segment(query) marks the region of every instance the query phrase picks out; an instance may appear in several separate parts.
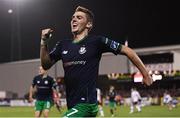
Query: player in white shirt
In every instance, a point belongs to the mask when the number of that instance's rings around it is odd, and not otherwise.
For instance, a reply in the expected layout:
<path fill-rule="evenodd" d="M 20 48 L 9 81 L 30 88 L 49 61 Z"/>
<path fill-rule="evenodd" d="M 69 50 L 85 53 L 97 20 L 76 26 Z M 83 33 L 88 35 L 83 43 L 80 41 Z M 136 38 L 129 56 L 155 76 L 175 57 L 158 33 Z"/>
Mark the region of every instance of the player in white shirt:
<path fill-rule="evenodd" d="M 163 103 L 167 105 L 169 110 L 172 110 L 172 98 L 168 92 L 166 91 L 164 94 L 163 99 Z"/>
<path fill-rule="evenodd" d="M 104 113 L 102 105 L 103 105 L 103 100 L 101 92 L 102 91 L 98 88 L 96 88 L 97 92 L 97 99 L 98 103 L 99 111 L 101 117 L 104 117 Z"/>
<path fill-rule="evenodd" d="M 134 107 L 136 107 L 137 111 L 140 112 L 141 112 L 141 97 L 138 91 L 134 88 L 132 88 L 131 91 L 131 102 L 130 109 L 130 113 L 133 113 L 134 111 Z"/>

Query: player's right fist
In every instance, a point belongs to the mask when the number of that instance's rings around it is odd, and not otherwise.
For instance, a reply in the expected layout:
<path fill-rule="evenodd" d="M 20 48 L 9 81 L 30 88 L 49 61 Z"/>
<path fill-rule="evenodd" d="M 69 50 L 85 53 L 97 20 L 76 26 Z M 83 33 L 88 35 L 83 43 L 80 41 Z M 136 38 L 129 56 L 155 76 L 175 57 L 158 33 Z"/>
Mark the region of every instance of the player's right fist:
<path fill-rule="evenodd" d="M 45 29 L 43 29 L 41 33 L 41 45 L 46 45 L 51 37 L 52 37 L 52 34 L 53 30 L 49 28 Z"/>
<path fill-rule="evenodd" d="M 151 76 L 149 75 L 145 77 L 144 75 L 143 82 L 143 83 L 147 85 L 148 86 L 150 86 L 153 82 L 153 80 Z"/>

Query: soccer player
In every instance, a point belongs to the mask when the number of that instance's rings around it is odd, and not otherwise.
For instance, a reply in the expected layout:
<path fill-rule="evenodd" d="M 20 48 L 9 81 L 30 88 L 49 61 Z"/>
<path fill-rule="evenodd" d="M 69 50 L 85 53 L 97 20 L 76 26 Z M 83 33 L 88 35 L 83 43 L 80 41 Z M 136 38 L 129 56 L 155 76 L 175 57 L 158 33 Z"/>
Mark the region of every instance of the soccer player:
<path fill-rule="evenodd" d="M 39 67 L 39 75 L 35 76 L 33 80 L 32 84 L 29 91 L 29 101 L 32 102 L 33 102 L 33 97 L 32 97 L 34 93 L 34 88 L 36 93 L 35 97 L 36 95 L 35 110 L 35 116 L 36 118 L 41 116 L 42 112 L 43 112 L 44 117 L 47 118 L 49 113 L 49 111 L 51 107 L 53 104 L 53 93 L 58 95 L 57 85 L 55 81 L 52 77 L 48 76 L 47 71 L 45 70 L 41 67 Z M 54 99 L 55 103 L 58 99 Z"/>
<path fill-rule="evenodd" d="M 60 99 L 61 97 L 61 93 L 59 92 L 60 93 L 54 92 L 53 93 L 53 97 L 54 103 L 58 111 L 61 112 L 61 103 Z"/>
<path fill-rule="evenodd" d="M 115 89 L 114 86 L 110 86 L 109 93 L 108 92 L 109 100 L 109 104 L 111 116 L 114 117 L 114 113 L 115 114 L 114 112 L 116 111 L 116 100 L 115 102 L 116 93 L 114 89 Z"/>
<path fill-rule="evenodd" d="M 98 88 L 96 88 L 97 92 L 97 99 L 98 103 L 99 111 L 101 117 L 104 117 L 103 104 L 103 100 L 101 90 Z"/>
<path fill-rule="evenodd" d="M 130 113 L 133 113 L 134 111 L 134 107 L 137 107 L 135 108 L 139 111 L 137 112 L 141 112 L 141 97 L 139 92 L 134 88 L 132 88 L 131 91 L 131 102 L 130 109 Z"/>
<path fill-rule="evenodd" d="M 76 9 L 73 15 L 70 23 L 71 25 L 71 30 L 73 37 L 66 40 L 60 40 L 51 52 L 49 52 L 48 47 L 48 42 L 50 38 L 51 40 L 53 30 L 49 28 L 42 30 L 41 36 L 41 40 L 40 53 L 41 64 L 45 70 L 51 68 L 57 61 L 62 60 L 63 66 L 65 73 L 64 79 L 66 87 L 66 95 L 68 111 L 63 115 L 66 117 L 92 117 L 97 115 L 98 110 L 96 90 L 96 80 L 98 77 L 98 72 L 99 64 L 102 54 L 106 52 L 111 52 L 115 54 L 115 55 L 119 54 L 123 54 L 127 56 L 137 67 L 141 72 L 144 77 L 143 81 L 145 84 L 150 85 L 152 84 L 152 80 L 147 71 L 144 65 L 140 59 L 137 55 L 132 49 L 106 37 L 101 36 L 89 35 L 89 33 L 93 27 L 93 20 L 94 16 L 92 12 L 86 8 L 80 6 L 76 8 Z"/>
<path fill-rule="evenodd" d="M 172 110 L 173 106 L 172 108 L 173 104 L 172 106 L 172 98 L 170 94 L 166 91 L 164 94 L 163 99 L 163 103 L 168 106 L 168 109 L 171 110 Z"/>

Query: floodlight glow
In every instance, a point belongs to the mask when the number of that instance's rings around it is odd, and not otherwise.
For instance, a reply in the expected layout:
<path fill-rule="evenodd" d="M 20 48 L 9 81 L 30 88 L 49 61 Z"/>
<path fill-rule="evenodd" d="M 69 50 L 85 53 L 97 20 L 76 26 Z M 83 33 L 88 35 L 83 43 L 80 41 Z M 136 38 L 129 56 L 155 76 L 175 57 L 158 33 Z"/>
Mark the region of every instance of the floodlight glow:
<path fill-rule="evenodd" d="M 13 13 L 13 11 L 14 10 L 10 9 L 8 11 L 9 14 Z"/>
<path fill-rule="evenodd" d="M 142 74 L 138 71 L 134 76 L 134 82 L 142 82 L 143 78 Z"/>

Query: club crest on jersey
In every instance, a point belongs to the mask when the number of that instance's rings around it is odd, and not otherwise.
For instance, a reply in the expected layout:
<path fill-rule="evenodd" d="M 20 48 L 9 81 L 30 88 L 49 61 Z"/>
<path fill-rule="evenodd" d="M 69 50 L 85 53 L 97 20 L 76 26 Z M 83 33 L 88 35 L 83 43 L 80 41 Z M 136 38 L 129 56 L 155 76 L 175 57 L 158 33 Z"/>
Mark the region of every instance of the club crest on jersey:
<path fill-rule="evenodd" d="M 81 47 L 79 50 L 79 54 L 83 54 L 86 53 L 86 48 L 85 47 Z"/>
<path fill-rule="evenodd" d="M 114 41 L 112 41 L 110 45 L 110 48 L 114 49 L 112 50 L 117 50 L 119 45 L 119 43 Z"/>
<path fill-rule="evenodd" d="M 48 84 L 48 81 L 45 81 L 45 84 Z"/>

